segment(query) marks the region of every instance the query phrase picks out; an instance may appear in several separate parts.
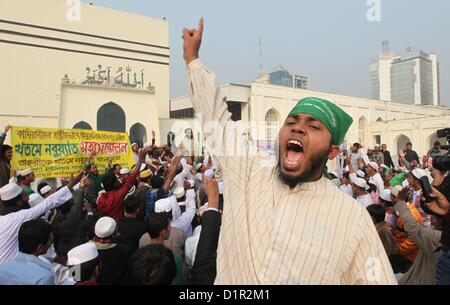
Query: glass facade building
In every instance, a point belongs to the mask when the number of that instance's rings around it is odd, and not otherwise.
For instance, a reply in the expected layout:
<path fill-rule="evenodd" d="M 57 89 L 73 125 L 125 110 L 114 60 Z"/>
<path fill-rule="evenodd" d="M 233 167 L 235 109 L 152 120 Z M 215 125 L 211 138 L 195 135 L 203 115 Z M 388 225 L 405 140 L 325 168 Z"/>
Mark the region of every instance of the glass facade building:
<path fill-rule="evenodd" d="M 406 54 L 397 57 L 391 56 L 383 58 L 383 52 L 378 61 L 370 65 L 371 98 L 407 104 L 426 105 L 440 105 L 439 78 L 439 66 L 436 55 L 426 53 L 420 50 L 413 50 L 409 49 Z"/>
<path fill-rule="evenodd" d="M 299 75 L 294 75 L 289 72 L 279 65 L 274 71 L 268 74 L 268 83 L 274 85 L 303 89 L 308 89 L 308 77 Z"/>

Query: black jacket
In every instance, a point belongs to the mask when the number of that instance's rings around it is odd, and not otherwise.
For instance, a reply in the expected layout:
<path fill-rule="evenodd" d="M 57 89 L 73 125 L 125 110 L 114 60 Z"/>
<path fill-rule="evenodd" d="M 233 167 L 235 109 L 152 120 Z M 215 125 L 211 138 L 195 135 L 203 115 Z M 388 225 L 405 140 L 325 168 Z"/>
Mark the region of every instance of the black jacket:
<path fill-rule="evenodd" d="M 97 248 L 99 255 L 101 270 L 99 276 L 98 283 L 101 285 L 119 285 L 123 283 L 128 262 L 129 259 L 133 253 L 132 249 L 129 245 L 119 243 L 111 248 L 107 249 L 99 249 L 98 245 Z"/>
<path fill-rule="evenodd" d="M 419 163 L 420 162 L 418 154 L 413 150 L 406 150 L 405 153 L 405 159 L 410 163 L 415 160 Z"/>
<path fill-rule="evenodd" d="M 53 222 L 55 234 L 55 244 L 57 254 L 65 255 L 73 248 L 89 241 L 91 229 L 95 226 L 96 218 L 97 217 L 88 215 L 82 210 L 83 206 L 83 192 L 79 190 L 74 192 L 73 199 L 73 203 L 68 213 L 64 213 L 60 209 Z"/>
<path fill-rule="evenodd" d="M 210 210 L 203 213 L 201 219 L 202 227 L 194 263 L 191 274 L 191 279 L 190 284 L 195 285 L 213 285 L 216 277 L 217 271 L 216 267 L 217 251 L 221 222 L 221 217 L 219 213 L 215 211 Z"/>
<path fill-rule="evenodd" d="M 125 217 L 118 222 L 119 243 L 124 243 L 129 245 L 133 247 L 133 250 L 137 250 L 139 246 L 139 241 L 143 234 L 147 233 L 147 228 L 145 224 L 136 219 Z"/>
<path fill-rule="evenodd" d="M 391 168 L 395 168 L 391 155 L 389 151 L 385 151 L 383 152 L 384 160 L 384 164 L 387 166 Z"/>

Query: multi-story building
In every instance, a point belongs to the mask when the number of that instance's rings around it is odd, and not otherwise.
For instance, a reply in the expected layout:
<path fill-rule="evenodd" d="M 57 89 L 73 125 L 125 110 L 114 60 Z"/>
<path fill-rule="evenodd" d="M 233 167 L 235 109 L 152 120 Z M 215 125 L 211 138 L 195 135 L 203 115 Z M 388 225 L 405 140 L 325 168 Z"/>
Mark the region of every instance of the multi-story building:
<path fill-rule="evenodd" d="M 377 61 L 370 65 L 371 97 L 377 99 L 396 102 L 404 104 L 427 105 L 440 105 L 439 70 L 439 66 L 436 54 L 428 54 L 421 50 L 412 50 L 410 47 L 404 55 L 395 57 L 384 45 L 383 51 L 380 55 Z"/>

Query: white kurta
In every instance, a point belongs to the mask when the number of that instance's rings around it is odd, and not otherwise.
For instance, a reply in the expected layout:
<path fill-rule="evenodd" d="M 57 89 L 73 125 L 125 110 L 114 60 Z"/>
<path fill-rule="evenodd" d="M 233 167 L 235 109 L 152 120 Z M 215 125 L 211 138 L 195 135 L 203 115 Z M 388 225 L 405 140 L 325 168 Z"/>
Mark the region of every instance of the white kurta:
<path fill-rule="evenodd" d="M 347 184 L 349 185 L 341 185 L 339 188 L 341 191 L 345 193 L 351 197 L 353 197 L 353 193 L 351 184 Z"/>
<path fill-rule="evenodd" d="M 370 195 L 371 194 L 364 194 L 366 195 L 358 196 L 356 199 L 357 202 L 361 204 L 364 208 L 366 208 L 371 205 L 373 204 L 372 199 Z"/>
<path fill-rule="evenodd" d="M 36 219 L 50 210 L 59 206 L 72 199 L 72 194 L 68 187 L 64 187 L 57 192 L 47 198 L 42 202 L 34 207 L 29 209 L 25 209 L 4 216 L 0 216 L 0 265 L 14 259 L 18 252 L 18 233 L 21 225 L 28 220 Z"/>
<path fill-rule="evenodd" d="M 208 147 L 215 147 L 220 149 L 212 152 L 217 159 L 219 168 L 223 171 L 223 180 L 225 185 L 224 202 L 224 211 L 218 249 L 216 284 L 396 284 L 390 264 L 372 221 L 366 210 L 325 178 L 313 183 L 306 183 L 291 189 L 277 178 L 274 166 L 276 161 L 268 155 L 257 152 L 248 140 L 248 133 L 241 129 L 237 132 L 237 124 L 231 121 L 226 104 L 216 93 L 215 75 L 204 66 L 200 60 L 193 60 L 187 68 L 191 98 L 195 111 L 201 116 L 203 129 Z"/>
<path fill-rule="evenodd" d="M 370 177 L 369 182 L 370 183 L 374 184 L 376 186 L 378 195 L 380 195 L 382 190 L 384 189 L 384 183 L 382 178 L 380 174 L 378 173 L 377 172 L 374 176 Z"/>

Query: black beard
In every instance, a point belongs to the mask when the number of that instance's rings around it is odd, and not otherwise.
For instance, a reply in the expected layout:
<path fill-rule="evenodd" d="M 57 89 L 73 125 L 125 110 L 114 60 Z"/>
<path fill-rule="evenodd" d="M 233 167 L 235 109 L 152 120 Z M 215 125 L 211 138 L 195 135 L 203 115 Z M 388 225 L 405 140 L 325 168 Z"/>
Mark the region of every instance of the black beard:
<path fill-rule="evenodd" d="M 331 144 L 328 151 L 318 155 L 312 158 L 310 167 L 306 169 L 304 173 L 300 175 L 296 176 L 287 175 L 281 172 L 281 161 L 278 155 L 278 161 L 276 169 L 279 178 L 281 182 L 287 185 L 291 188 L 295 188 L 299 184 L 308 183 L 312 176 L 315 176 L 322 172 L 327 162 L 328 158 L 328 153 L 331 148 Z"/>

